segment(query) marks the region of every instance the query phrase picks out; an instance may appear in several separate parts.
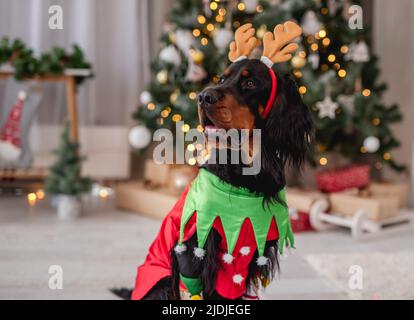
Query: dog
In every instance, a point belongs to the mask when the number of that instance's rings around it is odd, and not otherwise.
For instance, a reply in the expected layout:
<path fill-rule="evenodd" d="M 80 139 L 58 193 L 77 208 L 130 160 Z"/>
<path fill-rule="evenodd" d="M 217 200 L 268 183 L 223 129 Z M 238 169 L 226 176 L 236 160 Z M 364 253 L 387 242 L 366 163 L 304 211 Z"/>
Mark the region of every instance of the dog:
<path fill-rule="evenodd" d="M 261 167 L 259 173 L 252 175 L 243 175 L 243 168 L 249 164 L 213 163 L 206 162 L 200 169 L 206 171 L 224 183 L 237 189 L 248 190 L 251 194 L 263 197 L 263 206 L 276 203 L 286 207 L 286 203 L 280 195 L 286 184 L 284 169 L 289 165 L 300 170 L 307 155 L 311 151 L 314 129 L 310 111 L 303 102 L 295 82 L 290 75 L 280 75 L 274 65 L 270 67 L 258 59 L 239 59 L 235 56 L 234 62 L 224 71 L 218 83 L 203 90 L 198 96 L 198 110 L 200 123 L 207 132 L 223 129 L 250 130 L 261 129 Z M 225 283 L 225 276 L 221 270 L 229 265 L 221 261 L 225 234 L 219 225 L 214 224 L 209 232 L 204 245 L 205 255 L 198 260 L 195 253 L 198 248 L 196 233 L 184 241 L 185 252 L 175 250 L 178 241 L 176 237 L 171 240 L 167 233 L 177 233 L 179 227 L 174 228 L 174 224 L 180 224 L 175 217 L 164 221 L 157 239 L 151 247 L 147 262 L 138 272 L 137 283 L 132 297 L 136 299 L 184 299 L 183 292 L 180 281 L 182 273 L 188 278 L 201 279 L 203 299 L 236 299 L 257 298 L 257 289 L 261 284 L 265 287 L 279 269 L 278 252 L 278 235 L 267 237 L 264 251 L 265 263 L 260 264 L 256 263 L 260 257 L 258 250 L 251 254 L 245 266 L 247 276 L 243 277 L 243 288 L 239 290 L 218 289 L 218 282 Z M 243 44 L 249 46 L 249 51 L 258 44 L 252 40 L 252 25 L 244 25 L 239 32 L 245 39 L 237 39 L 238 34 L 236 31 L 236 42 L 231 47 L 231 52 L 239 50 Z M 293 28 L 291 24 L 277 26 L 273 37 L 276 37 L 276 31 L 288 33 Z M 155 280 L 144 279 L 144 274 L 156 269 L 157 276 Z M 157 257 L 157 252 L 168 252 L 169 257 L 161 262 Z M 243 226 L 239 234 L 252 234 L 250 226 Z M 173 210 L 182 210 L 183 195 Z M 271 35 L 266 35 L 263 41 L 266 50 L 266 38 L 270 44 Z M 273 90 L 275 94 L 269 106 L 269 99 Z M 227 148 L 227 156 L 230 157 L 232 150 Z M 288 48 L 284 54 L 289 54 L 293 47 Z M 275 77 L 277 81 L 277 91 L 275 91 Z M 233 277 L 234 281 L 242 279 Z"/>

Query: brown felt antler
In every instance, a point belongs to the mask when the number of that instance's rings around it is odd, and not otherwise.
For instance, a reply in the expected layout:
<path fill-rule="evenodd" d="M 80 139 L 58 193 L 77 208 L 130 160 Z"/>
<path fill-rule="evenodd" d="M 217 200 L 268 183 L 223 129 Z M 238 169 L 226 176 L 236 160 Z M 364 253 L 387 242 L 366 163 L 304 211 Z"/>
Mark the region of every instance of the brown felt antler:
<path fill-rule="evenodd" d="M 274 32 L 268 32 L 264 34 L 263 41 L 263 48 L 262 61 L 267 60 L 271 63 L 278 63 L 287 61 L 292 58 L 292 53 L 298 49 L 298 45 L 295 43 L 289 43 L 297 37 L 301 35 L 302 31 L 301 27 L 292 21 L 288 21 L 283 24 L 279 24 L 274 28 Z"/>
<path fill-rule="evenodd" d="M 248 57 L 249 55 L 256 46 L 258 41 L 254 36 L 255 32 L 255 28 L 252 28 L 252 24 L 248 23 L 241 26 L 236 30 L 235 35 L 235 41 L 230 42 L 230 50 L 228 56 L 230 61 L 233 62 L 242 57 Z"/>

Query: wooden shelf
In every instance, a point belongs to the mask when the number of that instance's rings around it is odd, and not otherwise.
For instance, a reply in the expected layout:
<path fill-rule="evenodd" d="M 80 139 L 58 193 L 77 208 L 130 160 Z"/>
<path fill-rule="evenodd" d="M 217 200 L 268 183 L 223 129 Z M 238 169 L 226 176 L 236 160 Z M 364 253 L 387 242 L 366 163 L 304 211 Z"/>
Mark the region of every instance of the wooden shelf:
<path fill-rule="evenodd" d="M 63 82 L 66 87 L 66 94 L 68 119 L 70 122 L 70 133 L 72 141 L 76 142 L 79 140 L 78 115 L 76 93 L 76 84 L 75 77 L 89 77 L 92 73 L 90 69 L 65 69 L 63 75 L 51 75 L 37 76 L 30 78 L 26 78 L 23 80 L 32 80 L 44 82 Z M 40 168 L 18 169 L 8 170 L 0 168 L 0 185 L 14 185 L 16 180 L 21 181 L 43 181 L 47 175 L 48 171 L 46 168 Z M 9 65 L 2 65 L 0 68 L 0 79 L 7 79 L 14 75 L 14 69 Z"/>
<path fill-rule="evenodd" d="M 48 169 L 46 168 L 29 168 L 27 169 L 0 169 L 0 180 L 14 179 L 19 180 L 44 180 L 48 173 Z"/>
<path fill-rule="evenodd" d="M 79 137 L 78 128 L 78 117 L 76 95 L 76 86 L 75 77 L 86 77 L 91 75 L 91 69 L 66 69 L 63 75 L 52 75 L 36 76 L 31 78 L 27 78 L 24 80 L 32 80 L 46 82 L 62 82 L 66 85 L 66 89 L 67 95 L 66 94 L 67 102 L 68 119 L 70 122 L 70 129 L 71 137 L 74 142 L 77 142 Z M 3 65 L 0 69 L 0 79 L 6 79 L 14 74 L 14 69 Z"/>

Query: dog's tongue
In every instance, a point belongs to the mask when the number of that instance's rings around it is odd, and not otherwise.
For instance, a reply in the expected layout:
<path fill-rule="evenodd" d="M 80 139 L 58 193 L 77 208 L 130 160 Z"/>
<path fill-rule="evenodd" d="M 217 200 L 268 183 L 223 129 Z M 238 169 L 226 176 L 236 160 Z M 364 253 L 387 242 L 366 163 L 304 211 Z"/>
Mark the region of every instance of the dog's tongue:
<path fill-rule="evenodd" d="M 219 129 L 215 126 L 211 125 L 207 125 L 206 127 L 205 125 L 205 131 L 206 133 L 213 132 L 217 131 Z"/>

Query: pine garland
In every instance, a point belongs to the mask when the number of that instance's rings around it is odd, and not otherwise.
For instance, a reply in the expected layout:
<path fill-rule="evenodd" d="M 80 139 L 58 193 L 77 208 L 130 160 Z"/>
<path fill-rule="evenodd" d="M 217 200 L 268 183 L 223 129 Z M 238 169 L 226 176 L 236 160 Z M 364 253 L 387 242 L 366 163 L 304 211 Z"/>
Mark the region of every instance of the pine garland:
<path fill-rule="evenodd" d="M 39 58 L 35 57 L 32 50 L 20 39 L 16 39 L 12 41 L 7 37 L 3 37 L 0 41 L 0 65 L 8 63 L 14 68 L 14 76 L 17 81 L 29 77 L 41 76 L 50 74 L 55 75 L 62 75 L 65 69 L 74 68 L 91 69 L 91 64 L 85 60 L 84 53 L 78 45 L 73 45 L 73 50 L 69 53 L 65 51 L 65 49 L 58 47 L 53 47 L 51 51 L 49 52 L 42 53 Z M 77 76 L 75 81 L 79 84 L 87 77 Z"/>

